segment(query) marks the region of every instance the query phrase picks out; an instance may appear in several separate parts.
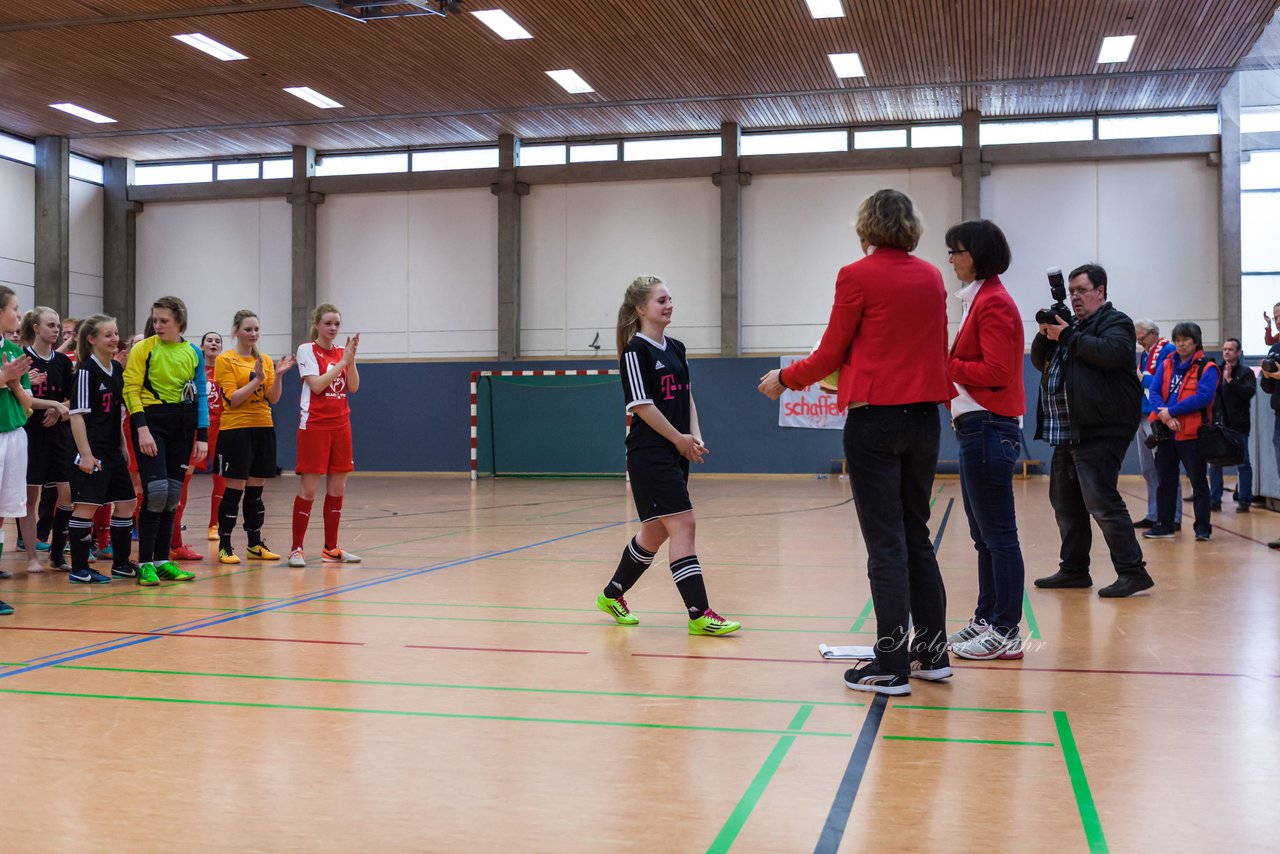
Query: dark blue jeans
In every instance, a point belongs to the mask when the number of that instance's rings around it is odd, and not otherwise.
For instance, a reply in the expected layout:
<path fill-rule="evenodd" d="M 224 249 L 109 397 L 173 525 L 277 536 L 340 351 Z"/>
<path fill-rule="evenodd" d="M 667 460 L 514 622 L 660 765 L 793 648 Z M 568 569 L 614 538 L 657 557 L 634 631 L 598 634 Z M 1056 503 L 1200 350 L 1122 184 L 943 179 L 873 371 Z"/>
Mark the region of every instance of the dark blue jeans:
<path fill-rule="evenodd" d="M 947 665 L 945 590 L 928 529 L 932 485 L 938 457 L 940 424 L 937 404 L 915 404 L 906 406 L 862 407 L 849 410 L 844 433 L 844 444 L 859 524 L 868 555 L 868 572 L 877 623 L 876 655 L 879 666 L 886 672 L 905 677 L 909 674 L 911 659 L 921 660 L 930 669 Z M 909 648 L 907 641 L 909 621 L 915 627 Z"/>
<path fill-rule="evenodd" d="M 1060 570 L 1069 574 L 1089 574 L 1092 539 L 1091 518 L 1098 523 L 1109 549 L 1112 562 L 1118 575 L 1146 575 L 1145 563 L 1127 507 L 1118 490 L 1118 478 L 1129 439 L 1097 438 L 1076 444 L 1055 446 L 1052 460 L 1049 492 L 1061 538 Z"/>
<path fill-rule="evenodd" d="M 975 617 L 1006 633 L 1016 633 L 1021 620 L 1025 570 L 1017 530 L 1012 482 L 1014 466 L 1021 453 L 1022 435 L 1016 419 L 987 413 L 974 413 L 962 417 L 955 427 L 959 445 L 959 466 L 962 497 L 972 539 L 978 555 L 978 597 Z"/>
<path fill-rule="evenodd" d="M 1236 465 L 1237 477 L 1236 500 L 1239 505 L 1249 505 L 1252 501 L 1253 470 L 1249 454 L 1249 435 L 1245 433 L 1244 456 L 1240 464 Z M 1211 506 L 1221 504 L 1224 489 L 1223 484 L 1223 466 L 1210 464 L 1208 468 Z"/>
<path fill-rule="evenodd" d="M 1193 490 L 1194 528 L 1196 534 L 1212 534 L 1209 490 L 1206 465 L 1199 455 L 1197 440 L 1191 439 L 1178 441 L 1167 441 L 1158 445 L 1155 454 L 1159 480 L 1157 496 L 1158 511 L 1157 524 L 1161 529 L 1172 529 L 1179 477 L 1179 464 L 1185 469 Z"/>

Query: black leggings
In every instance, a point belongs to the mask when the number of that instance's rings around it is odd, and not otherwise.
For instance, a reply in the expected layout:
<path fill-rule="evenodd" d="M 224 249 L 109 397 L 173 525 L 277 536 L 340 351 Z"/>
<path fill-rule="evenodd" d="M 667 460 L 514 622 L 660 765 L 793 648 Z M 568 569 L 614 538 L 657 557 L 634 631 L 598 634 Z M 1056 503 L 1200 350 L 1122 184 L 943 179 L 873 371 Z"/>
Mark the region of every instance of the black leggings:
<path fill-rule="evenodd" d="M 147 426 L 157 447 L 156 456 L 145 455 L 141 450 L 136 428 L 133 437 L 143 495 L 139 516 L 139 563 L 169 561 L 174 513 L 180 501 L 183 482 L 190 459 L 195 438 L 195 407 L 190 404 L 158 404 L 146 407 Z"/>

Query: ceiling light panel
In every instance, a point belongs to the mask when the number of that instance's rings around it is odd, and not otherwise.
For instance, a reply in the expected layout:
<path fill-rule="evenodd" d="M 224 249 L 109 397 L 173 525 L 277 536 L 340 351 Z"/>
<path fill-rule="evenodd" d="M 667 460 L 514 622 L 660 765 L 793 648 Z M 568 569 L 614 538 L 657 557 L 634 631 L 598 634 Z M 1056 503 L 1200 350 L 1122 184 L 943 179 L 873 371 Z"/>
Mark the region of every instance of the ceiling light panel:
<path fill-rule="evenodd" d="M 866 77 L 865 72 L 858 53 L 845 53 L 829 54 L 829 59 L 838 78 L 853 78 Z"/>
<path fill-rule="evenodd" d="M 284 91 L 307 102 L 324 109 L 341 108 L 343 105 L 309 87 L 285 87 Z"/>
<path fill-rule="evenodd" d="M 507 40 L 528 39 L 533 35 L 526 30 L 507 13 L 502 10 L 488 10 L 476 11 L 471 13 L 486 26 L 503 39 Z"/>
<path fill-rule="evenodd" d="M 244 60 L 249 57 L 201 33 L 190 33 L 172 36 L 176 39 L 222 61 L 229 61 Z"/>
<path fill-rule="evenodd" d="M 1136 39 L 1136 35 L 1126 35 L 1124 36 L 1110 36 L 1103 39 L 1097 62 L 1103 64 L 1119 63 L 1128 61 Z"/>
<path fill-rule="evenodd" d="M 560 70 L 549 71 L 545 73 L 554 80 L 569 93 L 574 94 L 588 93 L 595 91 L 577 72 L 571 69 L 564 69 Z"/>
<path fill-rule="evenodd" d="M 842 0 L 806 0 L 811 15 L 814 19 L 831 18 L 839 18 L 845 16 Z"/>
<path fill-rule="evenodd" d="M 92 122 L 101 124 L 110 123 L 115 123 L 116 119 L 105 116 L 72 103 L 56 103 L 49 106 L 69 114 Z"/>

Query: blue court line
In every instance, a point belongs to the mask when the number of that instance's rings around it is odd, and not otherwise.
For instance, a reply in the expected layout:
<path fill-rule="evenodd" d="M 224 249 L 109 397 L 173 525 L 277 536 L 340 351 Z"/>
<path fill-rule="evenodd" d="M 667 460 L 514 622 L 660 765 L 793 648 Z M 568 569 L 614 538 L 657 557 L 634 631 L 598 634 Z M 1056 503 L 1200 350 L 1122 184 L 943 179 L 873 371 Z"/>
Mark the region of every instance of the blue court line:
<path fill-rule="evenodd" d="M 877 733 L 887 705 L 887 695 L 877 694 L 869 708 L 844 776 L 834 799 L 818 842 L 814 850 L 815 854 L 835 854 L 838 850 L 872 750 L 877 739 Z"/>
<path fill-rule="evenodd" d="M 172 633 L 179 635 L 302 604 L 395 581 L 501 556 L 511 554 L 627 524 L 632 520 L 609 524 L 498 552 L 487 552 L 439 564 L 426 566 L 400 572 L 387 576 L 339 586 L 261 607 L 211 619 L 206 618 Z M 107 646 L 84 652 L 59 654 L 59 657 L 0 673 L 1 679 L 43 669 L 161 639 L 154 636 L 146 636 L 113 643 Z"/>

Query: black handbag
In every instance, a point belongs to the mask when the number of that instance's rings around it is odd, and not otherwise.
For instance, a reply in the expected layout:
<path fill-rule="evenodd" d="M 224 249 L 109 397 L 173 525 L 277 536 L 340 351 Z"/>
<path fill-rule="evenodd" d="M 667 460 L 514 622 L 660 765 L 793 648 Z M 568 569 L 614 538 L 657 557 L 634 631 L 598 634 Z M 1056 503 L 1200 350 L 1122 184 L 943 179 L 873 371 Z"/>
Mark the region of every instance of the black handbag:
<path fill-rule="evenodd" d="M 1197 432 L 1197 447 L 1199 455 L 1204 462 L 1221 466 L 1236 466 L 1244 461 L 1245 439 L 1243 434 L 1215 420 L 1214 423 L 1202 425 Z"/>

